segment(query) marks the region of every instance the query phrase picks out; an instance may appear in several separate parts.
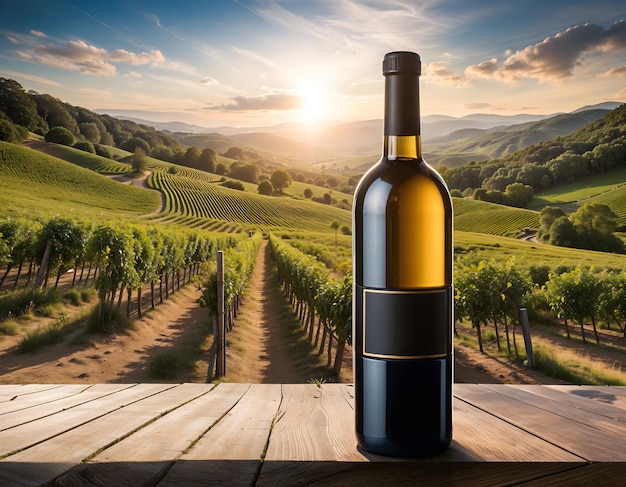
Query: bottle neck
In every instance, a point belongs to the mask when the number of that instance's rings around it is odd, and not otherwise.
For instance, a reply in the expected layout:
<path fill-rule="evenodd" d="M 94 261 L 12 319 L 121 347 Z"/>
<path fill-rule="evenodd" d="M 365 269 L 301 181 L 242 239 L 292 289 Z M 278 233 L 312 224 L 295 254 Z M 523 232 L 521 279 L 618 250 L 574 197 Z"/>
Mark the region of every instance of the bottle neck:
<path fill-rule="evenodd" d="M 420 116 L 419 101 L 419 75 L 414 73 L 396 73 L 385 75 L 385 103 L 384 126 L 384 155 L 390 160 L 415 159 L 421 158 Z"/>

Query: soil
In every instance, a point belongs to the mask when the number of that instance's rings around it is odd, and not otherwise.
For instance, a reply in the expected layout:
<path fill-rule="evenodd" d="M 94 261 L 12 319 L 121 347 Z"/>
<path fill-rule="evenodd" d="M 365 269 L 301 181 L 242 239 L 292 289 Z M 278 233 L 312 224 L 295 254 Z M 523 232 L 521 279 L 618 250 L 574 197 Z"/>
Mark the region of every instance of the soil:
<path fill-rule="evenodd" d="M 155 309 L 145 312 L 141 319 L 135 319 L 135 328 L 126 332 L 109 335 L 86 333 L 84 320 L 80 322 L 58 343 L 45 346 L 33 353 L 20 354 L 15 351 L 24 332 L 47 324 L 59 318 L 34 318 L 20 324 L 20 334 L 13 336 L 0 335 L 0 383 L 12 383 L 205 382 L 207 377 L 212 324 L 206 309 L 200 308 L 196 302 L 200 292 L 194 284 L 189 284 L 173 294 Z M 259 383 L 304 383 L 323 376 L 325 361 L 307 341 L 287 300 L 279 287 L 267 244 L 264 240 L 249 287 L 248 293 L 241 306 L 232 331 L 227 334 L 227 365 L 225 381 Z M 455 348 L 455 382 L 478 383 L 556 384 L 563 383 L 521 364 L 486 355 L 468 346 L 457 344 Z M 152 355 L 168 348 L 181 347 L 193 342 L 203 350 L 195 365 L 168 379 L 152 379 L 147 366 Z M 624 353 L 578 342 L 575 346 L 592 359 L 604 361 L 611 368 L 623 363 Z M 572 349 L 572 340 L 534 329 L 532 335 L 567 349 Z M 344 359 L 340 381 L 352 382 L 351 362 L 352 354 L 348 346 Z M 91 304 L 64 308 L 67 320 L 71 321 L 95 303 L 95 297 Z M 603 332 L 601 340 L 606 343 L 612 340 L 622 346 L 626 340 L 617 333 Z M 575 328 L 569 327 L 572 334 L 578 333 Z M 593 341 L 593 336 L 589 334 L 588 341 Z M 144 291 L 144 298 L 150 293 Z"/>

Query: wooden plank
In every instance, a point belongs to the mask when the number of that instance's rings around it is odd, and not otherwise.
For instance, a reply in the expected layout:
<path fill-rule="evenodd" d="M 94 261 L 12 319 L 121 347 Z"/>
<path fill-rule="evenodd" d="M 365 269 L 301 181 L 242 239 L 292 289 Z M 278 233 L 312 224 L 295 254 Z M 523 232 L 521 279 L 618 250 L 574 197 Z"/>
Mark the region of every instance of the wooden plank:
<path fill-rule="evenodd" d="M 140 386 L 135 385 L 104 396 L 99 397 L 97 401 L 93 400 L 36 420 L 27 422 L 0 432 L 0 457 L 25 449 L 42 441 L 63 433 L 111 412 L 169 388 L 174 385 L 152 384 L 144 384 Z M 1 417 L 8 416 L 15 413 L 10 413 Z"/>
<path fill-rule="evenodd" d="M 86 463 L 74 468 L 57 479 L 52 485 L 78 485 L 82 486 L 101 485 L 152 485 L 161 478 L 176 460 L 241 399 L 250 386 L 245 384 L 229 384 L 223 383 L 211 390 L 212 385 L 196 384 L 209 392 L 183 405 L 106 449 Z"/>
<path fill-rule="evenodd" d="M 89 385 L 81 384 L 66 384 L 50 389 L 46 389 L 26 394 L 15 395 L 13 400 L 0 403 L 0 415 L 10 412 L 24 409 L 46 403 L 47 404 L 82 392 L 89 388 Z"/>
<path fill-rule="evenodd" d="M 81 393 L 66 398 L 55 402 L 54 405 L 41 404 L 23 411 L 14 411 L 0 416 L 0 432 L 6 429 L 15 427 L 30 421 L 35 421 L 47 416 L 93 401 L 117 392 L 135 386 L 132 384 L 97 384 L 90 387 Z"/>
<path fill-rule="evenodd" d="M 514 463 L 458 463 L 452 464 L 437 462 L 411 462 L 407 461 L 391 462 L 326 462 L 272 462 L 268 465 L 264 463 L 262 470 L 262 476 L 266 468 L 273 473 L 259 479 L 255 487 L 291 487 L 295 486 L 322 487 L 338 486 L 347 487 L 379 486 L 408 487 L 433 487 L 452 486 L 475 487 L 500 487 L 518 485 L 518 479 L 538 479 L 547 477 L 564 468 L 562 464 L 554 465 L 547 462 L 532 464 L 522 462 Z M 568 487 L 581 484 L 569 483 Z"/>
<path fill-rule="evenodd" d="M 617 434 L 575 421 L 563 415 L 555 414 L 552 410 L 557 408 L 558 404 L 545 399 L 541 403 L 541 398 L 536 397 L 534 401 L 523 402 L 505 394 L 506 386 L 500 385 L 501 392 L 496 391 L 497 387 L 489 385 L 472 386 L 468 384 L 455 384 L 455 396 L 477 407 L 481 407 L 490 413 L 549 442 L 557 445 L 591 462 L 616 461 L 626 461 L 626 442 L 621 434 Z M 499 443 L 505 439 L 494 438 L 493 441 Z"/>
<path fill-rule="evenodd" d="M 286 433 L 278 437 L 277 430 L 283 420 L 278 421 L 272 433 L 270 444 L 256 486 L 298 485 L 302 478 L 307 478 L 307 485 L 339 485 L 388 484 L 393 478 L 393 485 L 414 485 L 419 479 L 419 485 L 447 485 L 447 481 L 461 482 L 465 485 L 510 485 L 511 477 L 503 476 L 503 472 L 511 472 L 519 482 L 564 472 L 581 464 L 588 464 L 585 460 L 499 419 L 480 408 L 458 400 L 454 401 L 453 429 L 454 439 L 448 451 L 437 457 L 411 460 L 384 457 L 357 450 L 355 441 L 353 412 L 345 410 L 340 413 L 345 421 L 340 429 L 350 430 L 335 434 L 325 425 L 315 424 L 315 414 L 311 414 L 311 399 L 302 388 L 297 396 L 282 406 L 289 414 L 282 426 Z M 317 460 L 332 442 L 345 444 L 343 448 L 352 448 L 356 460 L 337 462 Z M 346 458 L 351 456 L 343 452 L 339 457 Z M 309 410 L 302 412 L 303 406 L 308 404 Z M 503 438 L 502 442 L 494 442 L 494 438 Z M 336 396 L 332 400 L 333 404 L 339 402 Z M 367 461 L 378 463 L 375 468 Z M 301 449 L 308 454 L 297 454 Z M 449 466 L 454 461 L 454 469 Z"/>
<path fill-rule="evenodd" d="M 558 487 L 585 486 L 614 486 L 623 485 L 626 474 L 626 463 L 608 463 L 603 464 L 589 464 L 585 466 L 551 476 L 538 480 L 521 484 L 515 484 L 525 487 Z"/>
<path fill-rule="evenodd" d="M 539 396 L 547 398 L 554 402 L 566 404 L 574 408 L 579 409 L 586 420 L 587 414 L 598 415 L 626 424 L 626 401 L 620 408 L 620 402 L 612 400 L 598 400 L 594 398 L 602 397 L 606 398 L 608 394 L 599 391 L 591 386 L 585 387 L 584 394 L 578 394 L 570 392 L 566 389 L 541 386 L 519 385 L 509 385 L 511 386 Z"/>
<path fill-rule="evenodd" d="M 583 409 L 564 400 L 558 400 L 561 396 L 568 397 L 563 392 L 555 394 L 540 394 L 541 386 L 536 387 L 536 392 L 517 386 L 500 384 L 502 385 L 485 385 L 484 387 L 512 398 L 520 404 L 529 404 L 548 411 L 553 414 L 561 416 L 575 422 L 614 434 L 622 436 L 626 435 L 626 422 L 619 421 L 615 416 L 619 416 L 626 421 L 626 411 L 604 404 L 597 404 L 598 410 Z M 607 414 L 600 414 L 603 409 Z"/>
<path fill-rule="evenodd" d="M 11 401 L 18 397 L 32 393 L 57 388 L 62 384 L 12 384 L 8 385 L 4 384 L 0 384 L 0 402 Z"/>
<path fill-rule="evenodd" d="M 597 402 L 607 403 L 626 410 L 626 387 L 620 386 L 608 386 L 568 385 L 550 386 L 546 385 L 545 387 L 567 392 L 574 396 L 580 397 L 593 400 Z"/>
<path fill-rule="evenodd" d="M 158 487 L 168 487 L 186 485 L 192 481 L 194 485 L 210 485 L 221 484 L 231 486 L 245 486 L 254 485 L 261 459 L 281 402 L 281 386 L 277 384 L 256 385 L 250 385 L 249 390 L 235 406 L 185 454 L 177 461 Z"/>
<path fill-rule="evenodd" d="M 352 386 L 341 384 L 324 384 L 319 387 L 313 384 L 283 384 L 283 399 L 278 417 L 273 429 L 265 460 L 270 461 L 368 461 L 356 448 L 356 439 L 354 431 L 354 411 L 347 397 L 352 394 Z"/>

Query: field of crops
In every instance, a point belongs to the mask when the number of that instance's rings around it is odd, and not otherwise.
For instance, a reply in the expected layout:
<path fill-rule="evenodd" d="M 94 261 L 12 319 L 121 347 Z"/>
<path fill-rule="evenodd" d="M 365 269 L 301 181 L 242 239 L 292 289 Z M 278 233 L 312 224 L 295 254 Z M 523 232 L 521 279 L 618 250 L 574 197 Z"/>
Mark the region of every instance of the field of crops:
<path fill-rule="evenodd" d="M 480 233 L 457 231 L 454 235 L 455 256 L 460 259 L 491 260 L 502 262 L 514 258 L 516 263 L 522 267 L 539 266 L 547 266 L 553 269 L 560 266 L 573 267 L 579 264 L 588 267 L 592 266 L 598 269 L 610 268 L 617 270 L 626 269 L 626 255 L 592 251 L 554 246 L 523 240 L 493 235 L 488 236 Z"/>
<path fill-rule="evenodd" d="M 85 168 L 104 174 L 122 174 L 132 172 L 132 168 L 130 164 L 120 162 L 67 146 L 39 141 L 30 139 L 27 143 L 28 147 Z"/>
<path fill-rule="evenodd" d="M 115 218 L 137 216 L 155 211 L 159 204 L 159 196 L 155 192 L 120 184 L 86 169 L 28 148 L 0 141 L 0 216 L 23 216 L 34 217 L 60 214 L 82 216 L 104 216 L 108 218 Z"/>
<path fill-rule="evenodd" d="M 150 187 L 161 190 L 166 196 L 166 208 L 163 216 L 180 224 L 184 221 L 197 226 L 201 225 L 200 219 L 205 219 L 209 225 L 212 221 L 237 223 L 242 229 L 249 230 L 295 229 L 299 230 L 330 231 L 330 224 L 336 220 L 342 225 L 351 225 L 351 212 L 325 205 L 283 197 L 271 197 L 230 189 L 222 186 L 215 180 L 202 180 L 180 174 L 172 174 L 162 171 L 154 171 L 149 178 L 148 183 Z"/>
<path fill-rule="evenodd" d="M 537 229 L 539 225 L 539 212 L 530 210 L 510 207 L 486 202 L 454 198 L 453 201 L 455 230 L 495 235 L 515 235 L 526 229 Z"/>

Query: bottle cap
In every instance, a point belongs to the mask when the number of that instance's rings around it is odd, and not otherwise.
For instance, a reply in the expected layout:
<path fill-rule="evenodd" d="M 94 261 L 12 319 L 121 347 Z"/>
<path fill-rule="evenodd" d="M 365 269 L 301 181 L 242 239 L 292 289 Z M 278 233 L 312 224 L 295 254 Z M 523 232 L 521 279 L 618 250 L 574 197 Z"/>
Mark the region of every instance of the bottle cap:
<path fill-rule="evenodd" d="M 414 52 L 400 51 L 398 52 L 391 52 L 385 55 L 383 62 L 383 75 L 404 73 L 411 74 L 421 75 L 421 63 L 420 56 Z"/>

